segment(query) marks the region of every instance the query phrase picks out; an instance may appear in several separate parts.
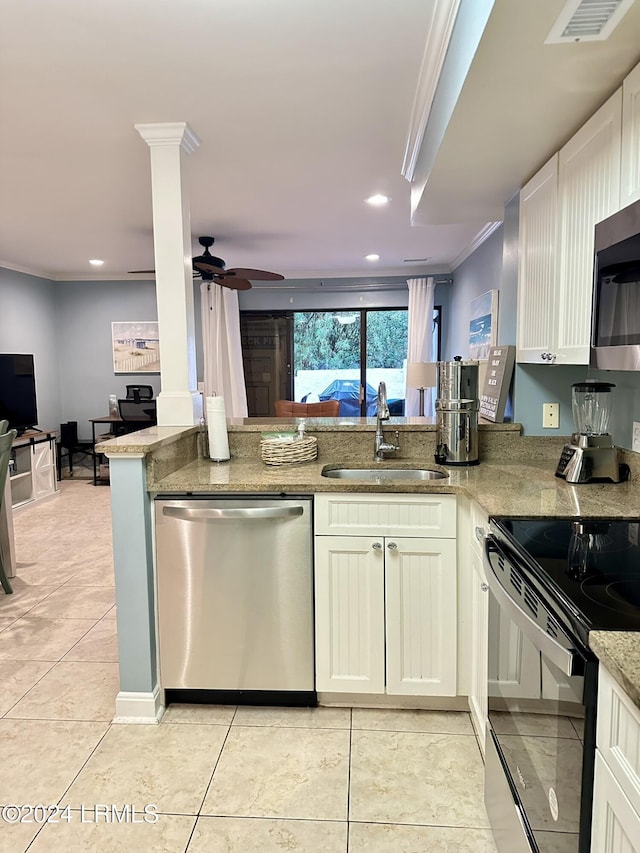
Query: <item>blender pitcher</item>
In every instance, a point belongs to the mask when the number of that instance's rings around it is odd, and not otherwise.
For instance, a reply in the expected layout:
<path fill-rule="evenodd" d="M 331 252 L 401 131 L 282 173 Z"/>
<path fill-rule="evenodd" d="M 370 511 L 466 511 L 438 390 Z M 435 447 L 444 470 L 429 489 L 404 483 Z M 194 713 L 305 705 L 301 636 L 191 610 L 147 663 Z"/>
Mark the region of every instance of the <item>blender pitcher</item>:
<path fill-rule="evenodd" d="M 609 422 L 611 411 L 611 390 L 615 388 L 615 384 L 604 382 L 590 382 L 587 381 L 573 384 L 572 389 L 572 411 L 576 432 L 583 435 L 604 435 L 608 433 Z"/>

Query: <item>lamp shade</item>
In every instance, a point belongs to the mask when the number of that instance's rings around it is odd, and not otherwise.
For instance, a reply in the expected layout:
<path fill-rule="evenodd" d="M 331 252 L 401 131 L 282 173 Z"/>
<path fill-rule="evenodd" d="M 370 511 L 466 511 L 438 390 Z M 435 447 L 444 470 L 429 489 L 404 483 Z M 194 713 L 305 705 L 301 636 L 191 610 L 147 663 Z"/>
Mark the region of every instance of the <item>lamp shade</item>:
<path fill-rule="evenodd" d="M 406 382 L 408 387 L 419 388 L 435 387 L 437 383 L 437 366 L 435 362 L 407 362 Z"/>

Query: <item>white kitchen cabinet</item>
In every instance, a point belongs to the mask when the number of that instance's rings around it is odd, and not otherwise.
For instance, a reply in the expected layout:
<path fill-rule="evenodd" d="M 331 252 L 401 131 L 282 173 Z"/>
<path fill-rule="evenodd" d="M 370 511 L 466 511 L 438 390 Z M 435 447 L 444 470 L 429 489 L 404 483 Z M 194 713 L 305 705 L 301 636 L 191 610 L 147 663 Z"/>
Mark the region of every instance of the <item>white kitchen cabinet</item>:
<path fill-rule="evenodd" d="M 17 438 L 14 442 L 11 455 L 12 463 L 9 477 L 13 510 L 54 494 L 57 489 L 56 470 L 56 445 L 54 433 L 39 433 L 39 434 Z"/>
<path fill-rule="evenodd" d="M 640 853 L 640 712 L 606 670 L 600 665 L 599 676 L 597 732 L 596 739 L 597 744 L 593 803 L 592 850 L 602 853 Z"/>
<path fill-rule="evenodd" d="M 522 188 L 520 195 L 520 214 L 518 288 L 518 317 L 516 358 L 519 363 L 544 363 L 556 349 L 557 327 L 555 313 L 548 308 L 553 304 L 557 283 L 556 279 L 558 202 L 558 153 Z"/>
<path fill-rule="evenodd" d="M 622 133 L 621 156 L 620 209 L 640 199 L 640 63 L 624 80 L 622 88 Z"/>
<path fill-rule="evenodd" d="M 558 179 L 559 209 L 558 298 L 546 308 L 557 314 L 558 328 L 556 363 L 575 364 L 589 364 L 594 251 L 594 232 L 595 224 L 618 210 L 620 201 L 620 166 L 622 107 L 621 87 L 586 123 L 559 152 L 559 172 Z"/>
<path fill-rule="evenodd" d="M 456 512 L 454 496 L 330 494 L 316 496 L 315 579 L 316 601 L 316 685 L 319 692 L 454 696 L 456 692 Z"/>
<path fill-rule="evenodd" d="M 622 87 L 579 130 L 521 191 L 517 358 L 520 363 L 559 364 L 585 364 L 589 362 L 595 224 L 618 210 L 620 205 L 620 165 L 622 114 Z"/>

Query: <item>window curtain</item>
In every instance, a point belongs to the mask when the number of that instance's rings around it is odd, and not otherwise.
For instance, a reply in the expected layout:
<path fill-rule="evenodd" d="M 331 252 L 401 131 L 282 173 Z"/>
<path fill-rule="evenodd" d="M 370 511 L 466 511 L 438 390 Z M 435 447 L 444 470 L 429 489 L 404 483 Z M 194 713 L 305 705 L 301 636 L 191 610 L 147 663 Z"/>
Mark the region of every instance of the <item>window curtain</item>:
<path fill-rule="evenodd" d="M 205 396 L 220 396 L 224 397 L 226 417 L 246 418 L 248 413 L 246 390 L 243 368 L 238 297 L 237 291 L 224 287 L 213 282 L 202 282 L 200 286 L 204 361 L 204 380 Z"/>
<path fill-rule="evenodd" d="M 433 347 L 433 324 L 435 283 L 433 277 L 411 279 L 407 281 L 409 291 L 408 312 L 408 343 L 407 362 L 434 362 Z M 405 416 L 417 416 L 422 414 L 419 410 L 419 391 L 415 388 L 405 387 Z M 434 412 L 434 390 L 428 387 L 424 393 L 424 416 L 432 416 Z"/>

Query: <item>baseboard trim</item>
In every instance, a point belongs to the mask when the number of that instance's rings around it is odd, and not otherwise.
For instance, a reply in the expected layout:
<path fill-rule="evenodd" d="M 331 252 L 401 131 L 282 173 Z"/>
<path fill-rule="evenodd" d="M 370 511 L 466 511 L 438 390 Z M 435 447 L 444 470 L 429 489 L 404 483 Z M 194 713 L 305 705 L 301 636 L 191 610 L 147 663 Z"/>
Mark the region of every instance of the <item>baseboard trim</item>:
<path fill-rule="evenodd" d="M 116 713 L 112 723 L 158 724 L 163 716 L 164 710 L 163 694 L 157 684 L 152 692 L 132 692 L 120 691 L 116 698 Z"/>

